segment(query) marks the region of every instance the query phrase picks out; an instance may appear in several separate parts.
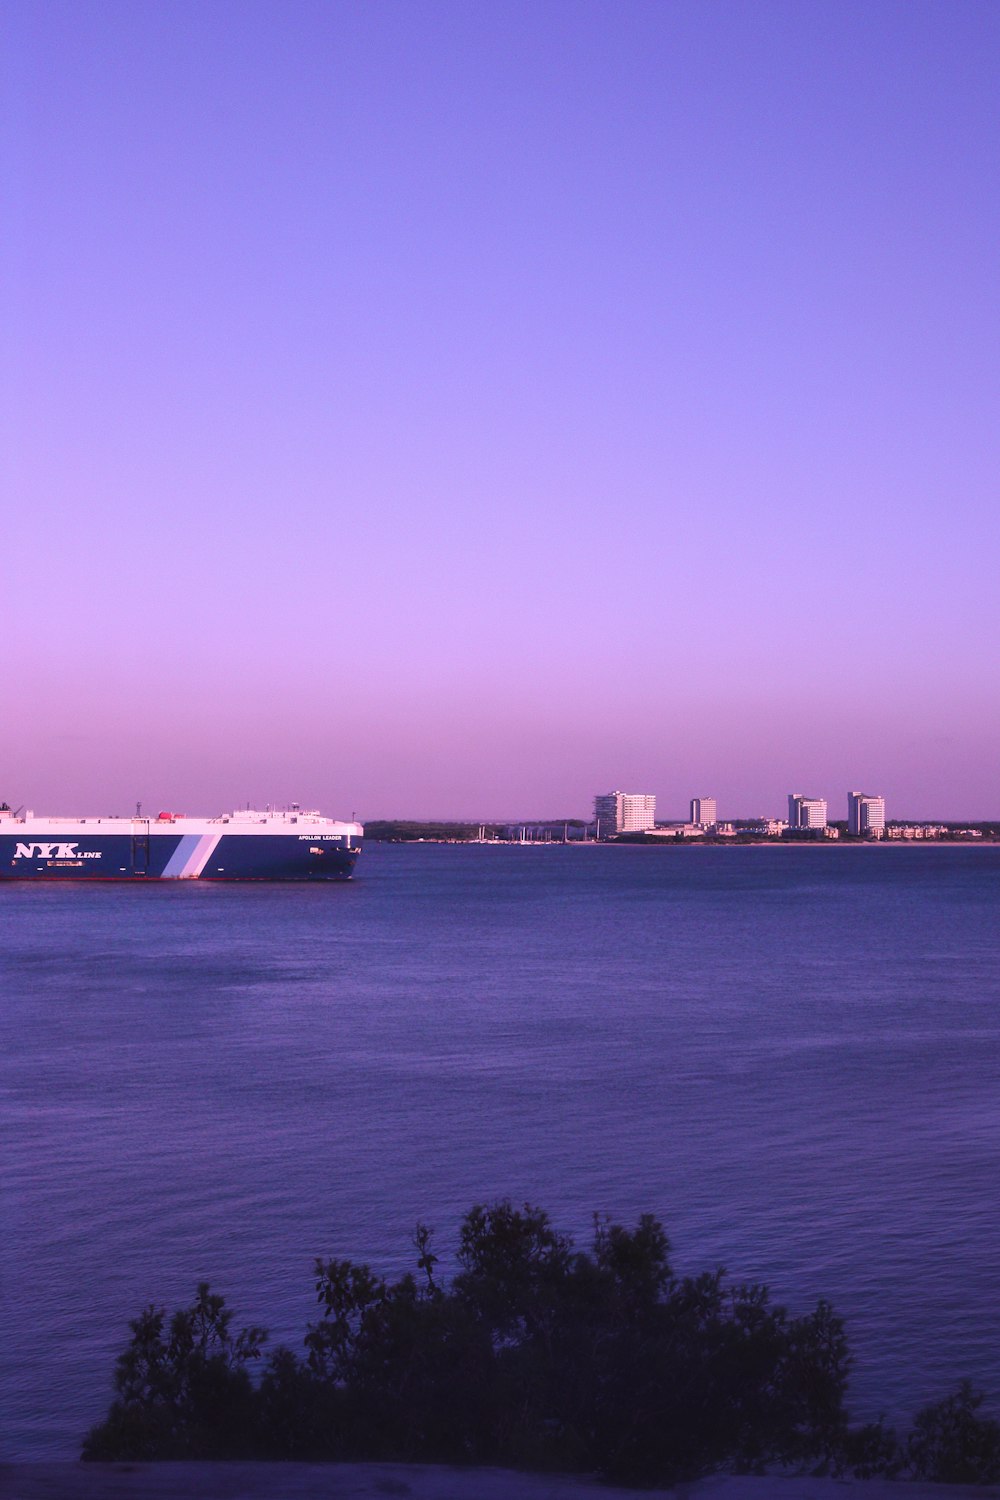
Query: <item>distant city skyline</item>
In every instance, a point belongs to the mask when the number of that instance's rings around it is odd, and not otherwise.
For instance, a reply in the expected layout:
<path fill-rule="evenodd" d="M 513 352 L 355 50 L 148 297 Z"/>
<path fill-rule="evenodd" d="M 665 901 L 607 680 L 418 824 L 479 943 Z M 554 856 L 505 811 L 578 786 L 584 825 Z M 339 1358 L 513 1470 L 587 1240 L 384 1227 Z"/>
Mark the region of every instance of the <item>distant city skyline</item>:
<path fill-rule="evenodd" d="M 983 657 L 1000 634 L 996 263 L 1000 192 L 994 161 L 1000 9 L 992 0 L 702 4 L 695 0 L 564 0 L 378 7 L 355 0 L 244 0 L 238 8 L 180 0 L 43 5 L 10 0 L 4 34 L 7 227 L 0 253 L 6 335 L 0 355 L 0 461 L 5 506 L 0 671 L 9 730 L 0 762 L 0 797 L 47 811 L 127 811 L 135 802 L 206 813 L 248 801 L 314 804 L 337 816 L 519 818 L 587 814 L 596 787 L 654 787 L 662 816 L 681 818 L 700 787 L 737 815 L 780 815 L 789 787 L 884 789 L 895 817 L 965 819 L 1000 817 L 1000 695 Z"/>
<path fill-rule="evenodd" d="M 737 804 L 713 797 L 692 798 L 677 790 L 663 797 L 662 792 L 593 794 L 572 806 L 566 796 L 556 797 L 551 807 L 529 812 L 508 809 L 503 814 L 450 804 L 428 811 L 406 806 L 375 811 L 337 806 L 336 812 L 371 820 L 404 818 L 416 821 L 505 824 L 575 821 L 592 822 L 596 815 L 614 824 L 617 832 L 636 831 L 658 824 L 710 825 L 759 819 L 802 828 L 823 828 L 828 822 L 847 824 L 851 831 L 867 832 L 893 822 L 1000 822 L 1000 811 L 978 815 L 919 813 L 897 807 L 894 799 L 868 793 L 846 790 L 831 797 L 810 797 L 800 793 L 775 793 L 766 806 Z M 38 815 L 65 814 L 131 815 L 139 804 L 145 817 L 155 817 L 161 809 L 179 813 L 212 815 L 245 807 L 291 808 L 299 805 L 330 813 L 331 807 L 300 798 L 229 797 L 215 803 L 170 801 L 161 797 L 128 799 L 112 796 L 101 803 L 70 802 L 65 795 L 49 801 L 22 797 L 8 802 L 16 811 L 29 807 Z"/>

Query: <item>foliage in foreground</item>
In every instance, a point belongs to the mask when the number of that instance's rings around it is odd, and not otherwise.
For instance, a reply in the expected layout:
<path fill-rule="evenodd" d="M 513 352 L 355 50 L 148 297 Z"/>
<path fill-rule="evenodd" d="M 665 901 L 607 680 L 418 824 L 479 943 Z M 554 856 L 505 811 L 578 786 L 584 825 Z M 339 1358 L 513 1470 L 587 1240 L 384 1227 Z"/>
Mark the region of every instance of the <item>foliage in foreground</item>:
<path fill-rule="evenodd" d="M 234 1331 L 223 1300 L 202 1283 L 193 1306 L 172 1316 L 151 1306 L 131 1323 L 132 1339 L 116 1364 L 114 1401 L 106 1420 L 87 1437 L 82 1457 L 95 1460 L 264 1459 L 454 1462 L 596 1473 L 625 1483 L 668 1483 L 724 1467 L 758 1472 L 769 1465 L 824 1465 L 861 1474 L 910 1472 L 928 1478 L 988 1480 L 1000 1477 L 1000 1427 L 976 1414 L 980 1399 L 968 1388 L 921 1413 L 905 1443 L 880 1424 L 850 1431 L 844 1405 L 849 1358 L 843 1325 L 825 1301 L 806 1317 L 790 1318 L 761 1285 L 730 1285 L 721 1271 L 680 1279 L 670 1269 L 668 1241 L 658 1221 L 645 1215 L 634 1230 L 597 1220 L 590 1252 L 577 1251 L 540 1210 L 503 1202 L 471 1210 L 461 1226 L 457 1273 L 446 1288 L 435 1279 L 436 1259 L 425 1227 L 416 1230 L 417 1271 L 392 1284 L 349 1261 L 317 1261 L 316 1288 L 321 1315 L 306 1333 L 303 1357 L 284 1347 L 263 1358 L 264 1329 Z M 255 1381 L 248 1366 L 261 1359 L 264 1365 Z"/>

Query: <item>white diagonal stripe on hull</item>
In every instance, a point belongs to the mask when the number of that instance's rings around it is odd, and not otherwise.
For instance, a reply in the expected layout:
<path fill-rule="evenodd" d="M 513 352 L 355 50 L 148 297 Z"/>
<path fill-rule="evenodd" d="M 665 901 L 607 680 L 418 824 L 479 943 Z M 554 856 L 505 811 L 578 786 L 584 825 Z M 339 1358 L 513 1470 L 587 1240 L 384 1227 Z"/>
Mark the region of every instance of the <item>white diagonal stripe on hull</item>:
<path fill-rule="evenodd" d="M 198 838 L 197 843 L 179 873 L 179 878 L 196 878 L 200 875 L 219 842 L 221 838 L 221 833 L 209 833 Z"/>
<path fill-rule="evenodd" d="M 181 876 L 190 857 L 194 852 L 199 842 L 199 835 L 188 834 L 181 836 L 162 873 L 162 878 L 176 878 Z"/>

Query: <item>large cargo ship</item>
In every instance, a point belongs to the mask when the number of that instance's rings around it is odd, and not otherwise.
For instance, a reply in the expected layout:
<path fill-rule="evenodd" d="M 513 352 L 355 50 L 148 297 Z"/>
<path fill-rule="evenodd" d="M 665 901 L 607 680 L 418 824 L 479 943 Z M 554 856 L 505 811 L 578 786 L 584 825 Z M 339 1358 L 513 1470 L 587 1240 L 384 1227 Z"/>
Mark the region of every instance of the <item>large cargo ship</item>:
<path fill-rule="evenodd" d="M 294 805 L 287 810 L 241 810 L 205 820 L 162 811 L 156 818 L 135 817 L 39 818 L 31 812 L 13 811 L 5 804 L 0 807 L 0 880 L 99 880 L 324 881 L 349 879 L 362 846 L 364 828 L 356 822 L 339 822 Z"/>

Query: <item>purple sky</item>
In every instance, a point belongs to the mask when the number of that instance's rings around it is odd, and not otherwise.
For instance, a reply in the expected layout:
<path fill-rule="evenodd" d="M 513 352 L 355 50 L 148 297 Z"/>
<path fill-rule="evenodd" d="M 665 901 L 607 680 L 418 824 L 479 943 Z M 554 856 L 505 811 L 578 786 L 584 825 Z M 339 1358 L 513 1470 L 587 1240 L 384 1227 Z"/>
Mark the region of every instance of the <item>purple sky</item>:
<path fill-rule="evenodd" d="M 781 811 L 789 789 L 825 796 L 842 817 L 849 785 L 887 795 L 889 816 L 1000 817 L 998 382 L 1000 279 L 1000 7 L 995 0 L 666 0 L 320 3 L 309 0 L 7 0 L 3 30 L 2 632 L 4 733 L 0 795 L 43 811 L 126 811 L 134 802 L 210 813 L 235 802 L 296 800 L 359 816 L 583 816 L 596 790 L 655 790 L 662 816 L 682 815 L 691 794 L 717 795 L 721 815 Z"/>

